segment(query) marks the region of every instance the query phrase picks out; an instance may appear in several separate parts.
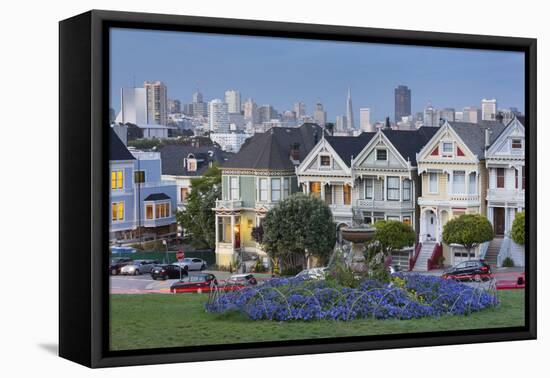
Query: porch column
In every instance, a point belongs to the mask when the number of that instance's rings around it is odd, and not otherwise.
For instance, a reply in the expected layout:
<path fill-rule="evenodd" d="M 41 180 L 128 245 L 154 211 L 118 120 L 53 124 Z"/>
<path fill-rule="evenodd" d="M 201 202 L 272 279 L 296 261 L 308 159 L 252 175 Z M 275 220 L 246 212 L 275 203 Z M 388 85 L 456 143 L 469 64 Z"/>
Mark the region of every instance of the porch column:
<path fill-rule="evenodd" d="M 383 200 L 386 201 L 387 199 L 387 175 L 385 175 L 383 181 Z"/>
<path fill-rule="evenodd" d="M 518 173 L 518 180 L 516 189 L 518 190 L 522 190 L 523 173 L 521 167 L 518 169 L 516 166 L 515 170 L 516 169 Z"/>
<path fill-rule="evenodd" d="M 323 202 L 325 202 L 325 187 L 326 183 L 324 182 L 320 182 L 321 186 L 321 190 L 320 197 Z"/>
<path fill-rule="evenodd" d="M 215 215 L 215 240 L 216 252 L 218 249 L 219 231 L 219 217 L 217 213 Z"/>
<path fill-rule="evenodd" d="M 426 235 L 425 226 L 425 210 L 424 212 L 422 208 L 420 211 L 420 218 L 419 237 L 419 241 L 422 242 L 420 243 L 425 242 L 425 233 Z"/>
<path fill-rule="evenodd" d="M 506 205 L 505 207 L 505 220 L 504 225 L 505 235 L 508 232 L 509 228 L 509 209 Z"/>
<path fill-rule="evenodd" d="M 400 175 L 399 180 L 399 201 L 402 202 L 403 200 L 403 179 Z"/>

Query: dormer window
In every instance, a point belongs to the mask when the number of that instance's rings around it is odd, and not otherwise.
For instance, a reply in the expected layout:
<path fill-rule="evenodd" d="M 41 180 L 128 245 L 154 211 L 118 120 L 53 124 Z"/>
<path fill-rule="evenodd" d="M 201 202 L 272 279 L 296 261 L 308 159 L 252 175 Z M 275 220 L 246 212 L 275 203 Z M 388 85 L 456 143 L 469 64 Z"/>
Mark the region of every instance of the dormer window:
<path fill-rule="evenodd" d="M 320 158 L 320 167 L 323 168 L 329 168 L 331 164 L 330 157 L 331 156 L 325 155 L 321 155 Z"/>
<path fill-rule="evenodd" d="M 387 150 L 385 149 L 377 149 L 376 152 L 376 160 L 381 161 L 387 161 Z"/>
<path fill-rule="evenodd" d="M 197 169 L 197 160 L 193 158 L 188 158 L 187 161 L 187 170 L 190 172 L 195 172 Z"/>
<path fill-rule="evenodd" d="M 452 157 L 453 155 L 453 143 L 451 142 L 442 142 L 441 146 L 442 154 L 443 157 Z"/>

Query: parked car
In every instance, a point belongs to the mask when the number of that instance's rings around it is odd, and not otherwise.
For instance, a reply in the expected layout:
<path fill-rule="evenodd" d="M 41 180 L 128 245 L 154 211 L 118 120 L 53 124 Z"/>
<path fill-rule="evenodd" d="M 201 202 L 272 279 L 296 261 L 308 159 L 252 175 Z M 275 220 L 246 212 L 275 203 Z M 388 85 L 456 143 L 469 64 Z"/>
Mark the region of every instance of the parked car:
<path fill-rule="evenodd" d="M 178 279 L 187 276 L 187 270 L 180 267 L 176 265 L 170 264 L 160 264 L 162 265 L 157 265 L 152 268 L 150 273 L 153 280 L 157 280 L 158 279 L 162 280 L 171 279 Z"/>
<path fill-rule="evenodd" d="M 170 292 L 173 293 L 188 293 L 195 292 L 199 293 L 206 292 L 210 292 L 214 287 L 218 285 L 218 281 L 214 275 L 209 273 L 198 273 L 189 275 L 181 280 L 176 281 L 171 285 Z"/>
<path fill-rule="evenodd" d="M 518 276 L 516 280 L 504 280 L 497 282 L 496 286 L 497 290 L 501 290 L 520 289 L 525 289 L 525 283 L 526 285 L 525 277 L 525 273 L 523 273 Z"/>
<path fill-rule="evenodd" d="M 253 274 L 236 274 L 229 277 L 223 284 L 220 288 L 225 291 L 232 291 L 239 290 L 243 288 L 257 285 L 258 283 L 257 279 L 255 278 Z"/>
<path fill-rule="evenodd" d="M 113 258 L 109 266 L 109 271 L 111 275 L 115 275 L 120 274 L 121 268 L 133 262 L 133 259 L 129 258 L 124 258 L 121 257 L 117 258 Z"/>
<path fill-rule="evenodd" d="M 482 260 L 468 260 L 460 263 L 447 270 L 443 273 L 442 278 L 447 279 L 454 279 L 460 281 L 472 281 L 470 280 L 478 281 L 487 280 L 492 277 L 492 273 L 489 265 Z"/>
<path fill-rule="evenodd" d="M 145 273 L 150 273 L 153 267 L 159 264 L 159 262 L 155 260 L 134 260 L 133 263 L 123 266 L 120 270 L 120 274 L 125 275 L 137 275 Z"/>
<path fill-rule="evenodd" d="M 326 267 L 320 267 L 316 268 L 306 269 L 298 273 L 295 277 L 298 278 L 302 278 L 310 280 L 324 280 L 326 276 L 326 273 L 330 270 Z"/>
<path fill-rule="evenodd" d="M 188 271 L 199 270 L 205 270 L 207 265 L 206 261 L 203 260 L 199 258 L 184 258 L 182 262 L 177 262 L 173 265 L 177 265 L 185 268 L 186 267 Z"/>

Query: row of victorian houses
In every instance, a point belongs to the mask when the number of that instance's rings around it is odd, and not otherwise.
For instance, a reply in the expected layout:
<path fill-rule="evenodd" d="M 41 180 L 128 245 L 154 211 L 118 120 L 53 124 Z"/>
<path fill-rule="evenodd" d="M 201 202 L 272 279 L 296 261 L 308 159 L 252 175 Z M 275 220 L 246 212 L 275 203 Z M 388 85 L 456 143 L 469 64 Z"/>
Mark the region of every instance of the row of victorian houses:
<path fill-rule="evenodd" d="M 525 170 L 525 136 L 523 120 L 516 118 L 506 125 L 499 122 L 484 122 L 477 124 L 454 122 L 445 122 L 439 127 L 422 127 L 413 131 L 385 129 L 352 137 L 329 136 L 319 125 L 305 124 L 296 128 L 273 128 L 268 132 L 255 135 L 246 142 L 238 153 L 222 164 L 222 199 L 216 203 L 216 255 L 218 265 L 226 265 L 236 260 L 241 252 L 266 254 L 252 238 L 252 232 L 272 206 L 296 192 L 303 192 L 322 199 L 331 209 L 338 227 L 349 227 L 364 224 L 373 224 L 378 220 L 398 220 L 412 226 L 418 235 L 416 245 L 393 254 L 393 263 L 417 270 L 427 270 L 434 253 L 441 254 L 447 266 L 470 258 L 484 258 L 494 265 L 501 263 L 504 257 L 512 257 L 517 265 L 523 265 L 523 252 L 508 237 L 516 213 L 523 210 L 526 177 Z M 442 228 L 449 219 L 464 213 L 480 213 L 487 217 L 494 227 L 495 239 L 481 246 L 469 255 L 462 247 L 442 244 Z"/>

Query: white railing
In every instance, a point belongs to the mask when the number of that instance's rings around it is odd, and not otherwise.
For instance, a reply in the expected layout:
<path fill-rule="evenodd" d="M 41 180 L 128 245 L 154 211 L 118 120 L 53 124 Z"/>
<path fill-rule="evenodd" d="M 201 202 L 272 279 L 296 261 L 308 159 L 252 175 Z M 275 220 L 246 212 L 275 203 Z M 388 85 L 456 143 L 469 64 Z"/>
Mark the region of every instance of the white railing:
<path fill-rule="evenodd" d="M 510 257 L 510 244 L 511 240 L 509 237 L 505 237 L 502 242 L 501 245 L 499 252 L 497 256 L 497 267 L 502 267 L 504 260 L 508 257 Z"/>
<path fill-rule="evenodd" d="M 525 201 L 525 194 L 524 190 L 514 189 L 508 189 L 494 188 L 492 189 L 488 189 L 487 195 L 487 199 L 495 201 Z"/>
<path fill-rule="evenodd" d="M 450 200 L 453 201 L 466 201 L 464 202 L 478 201 L 480 200 L 480 196 L 479 195 L 463 194 L 451 194 L 450 196 Z"/>
<path fill-rule="evenodd" d="M 487 252 L 490 242 L 485 242 L 480 245 L 480 248 L 479 253 L 480 259 L 484 260 Z"/>
<path fill-rule="evenodd" d="M 233 209 L 240 209 L 242 206 L 242 201 L 240 200 L 216 200 L 216 208 Z"/>
<path fill-rule="evenodd" d="M 355 201 L 358 208 L 375 208 L 398 209 L 408 209 L 413 207 L 412 202 L 410 201 L 386 201 L 382 200 L 364 199 L 359 199 Z"/>
<path fill-rule="evenodd" d="M 333 204 L 328 206 L 331 210 L 333 214 L 342 214 L 351 215 L 352 213 L 352 207 L 351 205 Z"/>

